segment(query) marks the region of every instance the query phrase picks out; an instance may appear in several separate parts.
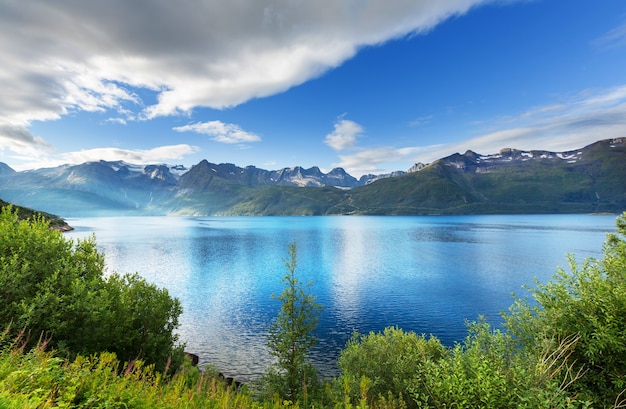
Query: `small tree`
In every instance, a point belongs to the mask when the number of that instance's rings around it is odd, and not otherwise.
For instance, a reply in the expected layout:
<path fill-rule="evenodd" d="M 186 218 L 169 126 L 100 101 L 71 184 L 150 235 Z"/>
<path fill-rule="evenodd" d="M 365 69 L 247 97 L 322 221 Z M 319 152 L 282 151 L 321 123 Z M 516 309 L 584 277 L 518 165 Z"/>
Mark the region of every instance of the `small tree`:
<path fill-rule="evenodd" d="M 321 309 L 314 296 L 304 290 L 312 285 L 303 286 L 295 273 L 297 265 L 297 252 L 295 243 L 290 243 L 289 248 L 289 258 L 283 260 L 288 272 L 281 280 L 286 286 L 280 296 L 271 295 L 281 301 L 281 308 L 276 319 L 270 327 L 267 344 L 271 355 L 275 357 L 276 361 L 270 368 L 266 380 L 271 392 L 294 402 L 302 398 L 306 403 L 308 393 L 314 388 L 317 382 L 317 374 L 308 357 L 311 348 L 316 344 L 317 340 L 313 333 L 317 326 L 319 313 Z"/>

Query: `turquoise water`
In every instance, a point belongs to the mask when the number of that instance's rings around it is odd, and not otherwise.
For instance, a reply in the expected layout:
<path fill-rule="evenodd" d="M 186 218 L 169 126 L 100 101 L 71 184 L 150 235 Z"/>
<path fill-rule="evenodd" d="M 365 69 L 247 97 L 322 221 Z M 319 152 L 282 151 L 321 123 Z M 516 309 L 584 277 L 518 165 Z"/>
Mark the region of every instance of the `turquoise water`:
<path fill-rule="evenodd" d="M 109 271 L 136 272 L 179 298 L 184 308 L 179 334 L 188 351 L 198 354 L 203 365 L 209 363 L 225 374 L 243 381 L 254 380 L 264 373 L 270 360 L 265 347 L 265 334 L 280 305 L 270 295 L 282 292 L 281 278 L 286 272 L 283 262 L 290 242 L 297 242 L 298 264 L 296 272 L 302 282 L 312 282 L 311 291 L 323 307 L 318 334 L 320 343 L 311 356 L 323 375 L 335 375 L 337 354 L 354 332 L 380 331 L 387 326 L 398 326 L 406 330 L 435 335 L 449 346 L 466 335 L 465 321 L 483 315 L 497 325 L 500 321 L 499 313 L 511 304 L 511 293 L 526 295 L 523 285 L 532 285 L 534 278 L 546 282 L 559 266 L 567 266 L 566 253 L 573 253 L 578 260 L 601 256 L 606 232 L 614 230 L 616 216 L 560 215 L 501 216 L 406 217 L 133 217 L 69 219 L 76 230 L 67 236 L 75 238 L 95 233 L 98 246 L 105 254 Z"/>

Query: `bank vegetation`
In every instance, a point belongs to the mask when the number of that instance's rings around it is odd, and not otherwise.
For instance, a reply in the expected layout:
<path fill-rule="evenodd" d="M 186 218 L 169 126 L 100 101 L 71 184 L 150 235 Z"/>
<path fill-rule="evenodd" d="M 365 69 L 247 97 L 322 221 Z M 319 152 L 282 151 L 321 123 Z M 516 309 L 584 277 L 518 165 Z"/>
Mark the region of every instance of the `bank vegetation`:
<path fill-rule="evenodd" d="M 602 259 L 591 258 L 578 265 L 571 256 L 568 270 L 559 269 L 548 283 L 535 283 L 529 288 L 532 299 L 515 299 L 509 311 L 503 313 L 504 325 L 497 329 L 479 317 L 468 323 L 467 338 L 452 347 L 445 347 L 438 338 L 390 327 L 380 333 L 356 334 L 341 352 L 338 363 L 341 373 L 334 379 L 319 379 L 305 354 L 315 341 L 311 336 L 320 309 L 307 286 L 297 281 L 295 244 L 289 248 L 285 291 L 277 298 L 282 304 L 281 314 L 271 328 L 268 345 L 277 363 L 260 383 L 252 385 L 230 384 L 209 368 L 203 372 L 190 364 L 175 333 L 182 310 L 179 301 L 135 274 L 105 274 L 104 256 L 97 251 L 94 237 L 74 242 L 48 227 L 49 223 L 41 214 L 21 220 L 16 209 L 6 205 L 0 214 L 0 379 L 0 408 L 309 408 L 626 408 L 626 212 L 617 218 L 617 231 L 607 235 Z"/>

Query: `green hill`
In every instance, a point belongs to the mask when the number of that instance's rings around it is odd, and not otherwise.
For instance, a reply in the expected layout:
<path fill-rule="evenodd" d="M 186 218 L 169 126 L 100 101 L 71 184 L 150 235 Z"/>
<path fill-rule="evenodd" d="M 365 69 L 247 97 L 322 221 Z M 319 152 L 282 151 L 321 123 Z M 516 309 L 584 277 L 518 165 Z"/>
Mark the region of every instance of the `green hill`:
<path fill-rule="evenodd" d="M 44 212 L 37 211 L 32 209 L 20 206 L 14 205 L 5 201 L 0 198 L 0 209 L 10 205 L 17 210 L 20 219 L 30 219 L 41 216 L 45 219 L 50 222 L 50 227 L 56 230 L 63 231 L 68 231 L 74 229 L 70 226 L 69 226 L 65 220 L 55 215 Z"/>
<path fill-rule="evenodd" d="M 608 141 L 601 141 L 580 150 L 567 153 L 569 157 L 542 151 L 524 152 L 504 149 L 497 157 L 482 159 L 471 151 L 463 155 L 457 154 L 437 161 L 420 171 L 393 178 L 380 180 L 369 185 L 353 189 L 348 197 L 359 214 L 459 214 L 496 213 L 563 213 L 620 212 L 626 208 L 626 149 L 623 139 L 618 145 Z"/>

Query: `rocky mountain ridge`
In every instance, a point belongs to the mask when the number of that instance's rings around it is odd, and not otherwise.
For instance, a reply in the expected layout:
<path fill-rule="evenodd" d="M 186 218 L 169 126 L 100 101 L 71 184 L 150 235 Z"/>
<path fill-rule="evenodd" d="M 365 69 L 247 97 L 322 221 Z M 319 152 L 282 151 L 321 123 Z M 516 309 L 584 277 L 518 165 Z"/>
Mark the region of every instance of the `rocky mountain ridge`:
<path fill-rule="evenodd" d="M 495 167 L 502 165 L 510 164 L 514 162 L 540 161 L 559 160 L 569 163 L 575 163 L 582 158 L 583 149 L 564 152 L 554 152 L 539 150 L 526 151 L 508 148 L 503 148 L 498 154 L 482 155 L 470 150 L 461 155 L 457 153 L 442 159 L 444 161 L 462 170 L 476 172 L 487 172 Z"/>
<path fill-rule="evenodd" d="M 602 194 L 603 200 L 608 197 L 614 207 L 626 202 L 625 137 L 597 142 L 584 148 L 565 152 L 554 152 L 539 150 L 526 151 L 506 148 L 495 154 L 483 155 L 470 150 L 462 154 L 456 153 L 427 165 L 419 163 L 409 169 L 384 175 L 366 175 L 357 179 L 338 167 L 325 174 L 317 167 L 306 169 L 298 166 L 271 171 L 249 166 L 243 168 L 229 163 L 215 164 L 204 160 L 188 169 L 179 165 L 152 164 L 147 166 L 103 161 L 18 172 L 0 162 L 0 198 L 25 206 L 37 208 L 66 217 L 95 214 L 185 214 L 200 215 L 225 214 L 412 214 L 465 211 L 474 212 L 491 207 L 497 211 L 502 207 L 510 208 L 508 201 L 516 201 L 519 211 L 530 211 L 540 203 L 530 197 L 547 189 L 555 192 L 566 189 L 561 196 L 543 193 L 545 203 L 554 203 L 551 208 L 558 212 L 560 202 L 567 209 L 566 203 L 591 203 Z M 510 186 L 514 186 L 529 197 L 511 191 Z M 510 197 L 501 195 L 508 190 Z"/>
<path fill-rule="evenodd" d="M 315 187 L 330 186 L 346 188 L 352 188 L 357 186 L 361 183 L 341 168 L 335 168 L 325 174 L 317 167 L 306 169 L 299 166 L 270 171 L 251 166 L 242 168 L 230 163 L 214 164 L 204 160 L 191 168 L 187 173 L 197 174 L 204 173 L 206 178 L 218 177 L 224 179 L 233 181 L 249 187 L 276 185 L 281 186 Z M 183 185 L 188 185 L 187 179 L 198 179 L 184 173 L 181 177 Z"/>

